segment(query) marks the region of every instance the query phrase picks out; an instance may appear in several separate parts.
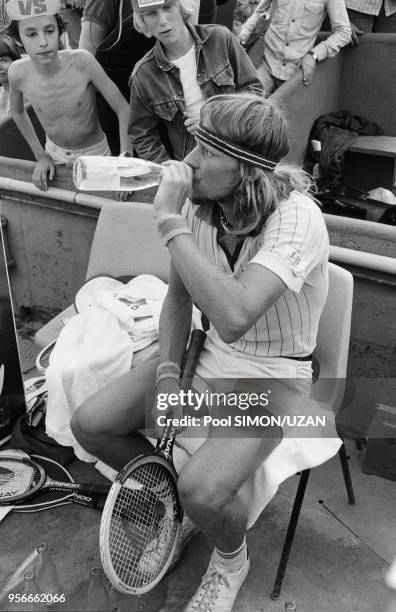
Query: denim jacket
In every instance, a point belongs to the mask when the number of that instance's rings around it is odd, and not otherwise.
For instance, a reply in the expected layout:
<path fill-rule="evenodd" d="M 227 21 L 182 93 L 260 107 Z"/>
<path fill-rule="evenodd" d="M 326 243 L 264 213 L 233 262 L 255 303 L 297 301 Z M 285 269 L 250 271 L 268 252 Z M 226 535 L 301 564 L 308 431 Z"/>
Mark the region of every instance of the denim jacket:
<path fill-rule="evenodd" d="M 181 160 L 194 148 L 194 138 L 185 128 L 183 115 L 185 108 L 182 85 L 180 80 L 179 69 L 168 60 L 159 41 L 136 65 L 131 76 L 131 108 L 128 132 L 130 136 L 132 145 L 138 156 L 159 163 L 170 158 Z M 197 26 L 187 25 L 195 41 L 197 68 L 197 79 L 205 99 L 217 94 L 245 90 L 263 94 L 263 88 L 252 62 L 234 35 L 226 27 L 215 25 Z"/>

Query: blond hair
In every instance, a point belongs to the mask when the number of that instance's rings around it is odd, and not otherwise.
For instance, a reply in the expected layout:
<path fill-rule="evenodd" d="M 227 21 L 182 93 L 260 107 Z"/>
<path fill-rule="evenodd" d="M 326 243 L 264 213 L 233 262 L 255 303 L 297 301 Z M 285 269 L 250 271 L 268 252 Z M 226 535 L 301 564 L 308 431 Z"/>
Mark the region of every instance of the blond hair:
<path fill-rule="evenodd" d="M 201 109 L 201 122 L 203 127 L 226 139 L 251 151 L 278 162 L 273 172 L 239 161 L 239 171 L 234 188 L 234 201 L 233 212 L 236 223 L 234 234 L 245 235 L 256 229 L 260 229 L 271 213 L 275 210 L 279 203 L 286 200 L 293 189 L 305 194 L 313 190 L 313 181 L 308 174 L 296 166 L 280 162 L 289 152 L 287 123 L 283 113 L 275 103 L 258 95 L 250 93 L 216 95 L 208 99 Z"/>
<path fill-rule="evenodd" d="M 195 0 L 177 0 L 179 5 L 180 11 L 182 18 L 185 23 L 191 21 L 195 13 Z M 152 36 L 148 30 L 147 26 L 144 20 L 144 15 L 134 12 L 133 19 L 134 26 L 136 31 L 144 35 L 149 38 Z"/>

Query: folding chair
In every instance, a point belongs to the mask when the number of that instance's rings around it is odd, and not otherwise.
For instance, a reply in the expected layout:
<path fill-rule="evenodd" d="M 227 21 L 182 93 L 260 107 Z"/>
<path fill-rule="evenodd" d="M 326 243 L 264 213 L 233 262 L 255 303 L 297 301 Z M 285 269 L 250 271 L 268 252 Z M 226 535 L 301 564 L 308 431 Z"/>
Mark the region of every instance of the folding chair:
<path fill-rule="evenodd" d="M 153 215 L 153 208 L 151 204 L 137 203 L 124 203 L 112 202 L 104 206 L 99 215 L 90 253 L 86 277 L 87 281 L 95 276 L 108 275 L 115 277 L 127 276 L 131 277 L 141 274 L 151 274 L 168 283 L 169 271 L 169 253 L 159 239 Z M 56 340 L 63 326 L 62 321 L 76 314 L 75 307 L 71 305 L 42 328 L 35 335 L 35 343 L 44 348 Z"/>
<path fill-rule="evenodd" d="M 319 324 L 317 344 L 314 354 L 320 365 L 320 380 L 312 386 L 312 397 L 317 401 L 326 403 L 336 415 L 341 406 L 344 397 L 349 345 L 353 292 L 353 278 L 351 273 L 334 264 L 329 263 L 329 292 Z M 289 523 L 272 593 L 271 598 L 276 601 L 279 597 L 299 517 L 310 472 L 310 468 L 301 472 L 300 478 Z M 345 447 L 343 442 L 339 453 L 349 504 L 355 504 L 355 498 L 350 475 Z"/>

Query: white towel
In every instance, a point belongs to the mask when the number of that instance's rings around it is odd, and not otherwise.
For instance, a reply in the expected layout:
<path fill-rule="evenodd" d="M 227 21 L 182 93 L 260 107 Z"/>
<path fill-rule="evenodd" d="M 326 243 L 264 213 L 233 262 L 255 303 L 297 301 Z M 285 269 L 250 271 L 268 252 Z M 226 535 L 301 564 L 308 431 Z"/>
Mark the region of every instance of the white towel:
<path fill-rule="evenodd" d="M 83 401 L 130 369 L 133 353 L 133 343 L 126 330 L 122 328 L 116 317 L 102 308 L 95 306 L 73 317 L 62 330 L 52 352 L 46 374 L 48 394 L 46 420 L 46 433 L 62 445 L 73 447 L 77 457 L 85 461 L 91 461 L 95 459 L 83 451 L 71 432 L 70 421 L 75 410 Z"/>
<path fill-rule="evenodd" d="M 70 428 L 70 421 L 74 412 L 83 401 L 130 370 L 134 353 L 154 343 L 158 338 L 159 315 L 168 286 L 157 278 L 150 275 L 142 275 L 125 284 L 115 281 L 109 282 L 109 278 L 97 278 L 87 282 L 77 294 L 76 301 L 79 306 L 79 313 L 68 321 L 59 336 L 50 358 L 49 366 L 46 371 L 48 395 L 46 421 L 46 433 L 61 444 L 73 447 L 77 457 L 85 461 L 95 461 L 96 458 L 85 452 L 75 439 Z M 126 298 L 128 303 L 119 300 L 119 296 Z"/>

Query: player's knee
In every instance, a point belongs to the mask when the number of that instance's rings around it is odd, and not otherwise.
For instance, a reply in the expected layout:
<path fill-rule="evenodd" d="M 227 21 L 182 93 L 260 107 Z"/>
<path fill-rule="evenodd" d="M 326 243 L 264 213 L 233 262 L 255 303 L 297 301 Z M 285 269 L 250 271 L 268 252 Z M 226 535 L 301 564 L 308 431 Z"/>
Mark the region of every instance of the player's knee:
<path fill-rule="evenodd" d="M 92 421 L 88 416 L 88 412 L 84 402 L 73 415 L 70 424 L 71 430 L 74 436 L 84 449 L 88 451 L 93 449 L 99 441 L 96 439 L 99 437 Z"/>
<path fill-rule="evenodd" d="M 214 479 L 206 476 L 204 482 L 202 476 L 198 481 L 193 478 L 188 473 L 182 474 L 179 479 L 178 484 L 179 493 L 183 507 L 188 515 L 192 517 L 198 514 L 215 513 L 221 512 L 229 504 L 232 497 L 232 493 L 226 490 Z"/>

